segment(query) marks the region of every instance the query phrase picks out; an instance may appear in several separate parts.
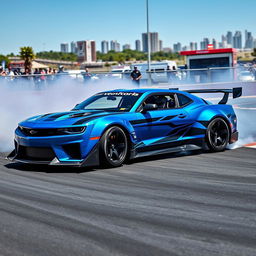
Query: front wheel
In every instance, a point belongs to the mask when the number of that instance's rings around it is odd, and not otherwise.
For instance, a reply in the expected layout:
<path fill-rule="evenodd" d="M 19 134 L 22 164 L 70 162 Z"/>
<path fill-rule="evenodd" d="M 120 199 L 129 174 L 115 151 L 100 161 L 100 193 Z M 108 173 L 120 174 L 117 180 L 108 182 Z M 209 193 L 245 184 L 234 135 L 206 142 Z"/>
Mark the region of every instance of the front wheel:
<path fill-rule="evenodd" d="M 211 152 L 219 152 L 225 150 L 229 141 L 230 132 L 227 124 L 222 118 L 214 118 L 209 124 L 206 133 L 206 142 Z"/>
<path fill-rule="evenodd" d="M 128 142 L 127 137 L 125 133 L 121 128 L 117 126 L 113 126 L 108 129 L 103 135 L 100 141 L 100 156 L 101 164 L 108 167 L 117 167 L 122 165 L 126 159 L 128 152 Z"/>

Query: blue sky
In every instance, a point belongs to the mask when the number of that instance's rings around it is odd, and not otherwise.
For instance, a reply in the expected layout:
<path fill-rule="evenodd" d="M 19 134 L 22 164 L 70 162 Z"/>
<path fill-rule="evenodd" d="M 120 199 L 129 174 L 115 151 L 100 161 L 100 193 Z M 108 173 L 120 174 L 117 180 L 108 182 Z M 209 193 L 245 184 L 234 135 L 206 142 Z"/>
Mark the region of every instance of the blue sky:
<path fill-rule="evenodd" d="M 102 40 L 118 40 L 121 44 L 130 43 L 134 48 L 134 41 L 141 38 L 141 33 L 146 31 L 146 23 L 145 0 L 46 0 L 42 1 L 30 0 L 23 1 L 19 0 L 6 1 L 1 0 L 1 19 L 3 23 L 1 31 L 0 42 L 0 53 L 6 54 L 11 52 L 18 53 L 20 46 L 32 46 L 36 52 L 44 50 L 60 50 L 60 42 L 67 42 L 90 39 L 96 40 L 98 50 Z M 232 31 L 241 30 L 244 38 L 244 30 L 247 29 L 252 32 L 254 37 L 256 37 L 256 21 L 255 16 L 256 4 L 256 0 L 216 0 L 212 1 L 202 0 L 196 0 L 192 1 L 186 0 L 181 1 L 167 0 L 149 0 L 150 12 L 150 30 L 159 32 L 159 38 L 163 40 L 165 48 L 172 46 L 175 42 L 179 41 L 184 45 L 192 41 L 198 42 L 204 37 L 216 38 L 219 42 L 221 37 L 228 30 Z"/>

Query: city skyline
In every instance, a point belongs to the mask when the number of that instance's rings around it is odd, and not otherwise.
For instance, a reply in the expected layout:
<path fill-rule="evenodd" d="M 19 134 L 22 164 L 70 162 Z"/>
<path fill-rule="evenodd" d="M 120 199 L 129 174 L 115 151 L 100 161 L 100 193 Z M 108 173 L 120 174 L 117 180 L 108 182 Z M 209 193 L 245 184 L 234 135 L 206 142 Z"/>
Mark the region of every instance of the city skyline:
<path fill-rule="evenodd" d="M 219 41 L 214 38 L 211 39 L 207 37 L 198 43 L 196 42 L 190 42 L 189 45 L 182 46 L 181 42 L 174 43 L 172 47 L 163 47 L 163 41 L 159 39 L 159 35 L 158 32 L 150 32 L 151 50 L 152 53 L 160 51 L 170 52 L 169 51 L 177 52 L 189 50 L 201 50 L 208 49 L 208 45 L 214 49 L 225 48 L 248 49 L 256 48 L 256 38 L 254 38 L 251 32 L 247 30 L 245 30 L 244 40 L 242 40 L 242 31 L 235 31 L 234 33 L 231 31 L 227 31 L 226 34 L 221 34 L 221 41 Z M 134 42 L 134 47 L 129 43 L 122 45 L 116 40 L 106 41 L 108 40 L 102 40 L 100 44 L 101 46 L 100 53 L 106 54 L 110 50 L 117 52 L 128 49 L 136 50 L 140 51 L 147 52 L 147 33 L 141 33 L 142 40 L 136 39 Z M 70 44 L 70 52 L 77 54 L 77 42 L 72 41 Z M 68 43 L 61 43 L 60 46 L 61 52 L 68 52 L 69 47 Z M 94 40 L 94 46 L 96 43 Z M 95 51 L 97 49 L 94 47 Z M 96 55 L 96 52 L 93 54 Z"/>
<path fill-rule="evenodd" d="M 21 5 L 19 0 L 14 0 L 10 3 L 4 1 L 0 6 L 5 10 L 11 10 L 2 13 L 2 20 L 7 21 L 2 32 L 2 36 L 0 42 L 0 53 L 6 54 L 11 52 L 18 53 L 20 46 L 29 45 L 33 47 L 36 52 L 47 50 L 51 50 L 58 51 L 60 42 L 70 42 L 74 40 L 95 40 L 97 43 L 97 50 L 100 50 L 100 42 L 103 40 L 118 40 L 121 45 L 130 44 L 134 47 L 134 41 L 139 38 L 141 33 L 146 31 L 146 25 L 145 0 L 130 0 L 129 4 L 115 0 L 111 0 L 107 1 L 99 0 L 88 2 L 77 0 L 74 4 L 66 0 L 55 0 L 53 5 L 51 0 L 46 0 L 40 4 L 31 0 L 22 3 Z M 211 9 L 203 0 L 196 0 L 183 3 L 160 0 L 149 0 L 150 27 L 150 31 L 157 31 L 164 43 L 162 47 L 168 47 L 178 42 L 188 46 L 190 42 L 194 42 L 206 37 L 217 38 L 221 35 L 220 28 L 224 31 L 243 31 L 246 29 L 255 35 L 256 31 L 253 20 L 256 1 L 248 0 L 246 2 L 238 0 L 232 0 L 223 1 L 217 0 L 211 5 Z M 137 7 L 131 11 L 132 6 Z"/>

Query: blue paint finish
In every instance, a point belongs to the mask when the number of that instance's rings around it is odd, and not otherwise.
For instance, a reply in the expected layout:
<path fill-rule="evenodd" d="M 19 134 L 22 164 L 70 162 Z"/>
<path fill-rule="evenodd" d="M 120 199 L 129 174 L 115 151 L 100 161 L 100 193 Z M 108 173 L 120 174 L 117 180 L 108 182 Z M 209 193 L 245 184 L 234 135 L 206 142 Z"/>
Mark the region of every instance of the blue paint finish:
<path fill-rule="evenodd" d="M 133 92 L 142 94 L 128 112 L 112 112 L 89 110 L 79 110 L 41 115 L 30 118 L 20 123 L 19 126 L 31 129 L 55 129 L 81 127 L 86 127 L 84 132 L 76 134 L 51 135 L 39 137 L 27 135 L 19 129 L 15 129 L 15 140 L 18 145 L 29 147 L 47 147 L 52 148 L 58 160 L 64 163 L 74 161 L 63 149 L 64 145 L 76 143 L 80 144 L 81 157 L 82 162 L 92 151 L 99 141 L 99 139 L 92 140 L 89 138 L 101 137 L 107 128 L 114 125 L 122 127 L 126 132 L 135 148 L 141 148 L 152 145 L 157 146 L 172 142 L 180 142 L 190 140 L 192 141 L 200 138 L 204 138 L 207 127 L 207 122 L 218 116 L 223 118 L 229 123 L 232 132 L 237 132 L 236 116 L 231 105 L 220 105 L 208 104 L 200 98 L 194 95 L 182 91 L 159 89 L 137 89 L 135 90 L 116 90 L 111 92 Z M 150 111 L 144 113 L 135 111 L 150 94 L 161 93 L 171 94 L 180 93 L 190 98 L 192 103 L 182 108 L 168 109 L 162 109 Z"/>

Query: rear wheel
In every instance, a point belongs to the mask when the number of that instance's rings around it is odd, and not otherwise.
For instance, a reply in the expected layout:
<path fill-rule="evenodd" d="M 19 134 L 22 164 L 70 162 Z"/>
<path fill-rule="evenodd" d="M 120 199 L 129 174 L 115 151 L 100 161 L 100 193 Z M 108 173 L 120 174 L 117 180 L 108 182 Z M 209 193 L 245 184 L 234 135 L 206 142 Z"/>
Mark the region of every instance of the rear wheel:
<path fill-rule="evenodd" d="M 122 165 L 126 159 L 128 152 L 128 142 L 127 137 L 125 133 L 121 128 L 117 126 L 113 126 L 108 129 L 104 134 L 101 139 L 100 144 L 100 158 L 101 162 L 104 166 L 113 167 L 117 167 Z"/>
<path fill-rule="evenodd" d="M 230 135 L 228 126 L 226 122 L 221 118 L 215 118 L 209 123 L 206 134 L 206 141 L 210 151 L 215 152 L 219 152 L 225 150 L 226 147 L 229 141 L 229 137 Z"/>

